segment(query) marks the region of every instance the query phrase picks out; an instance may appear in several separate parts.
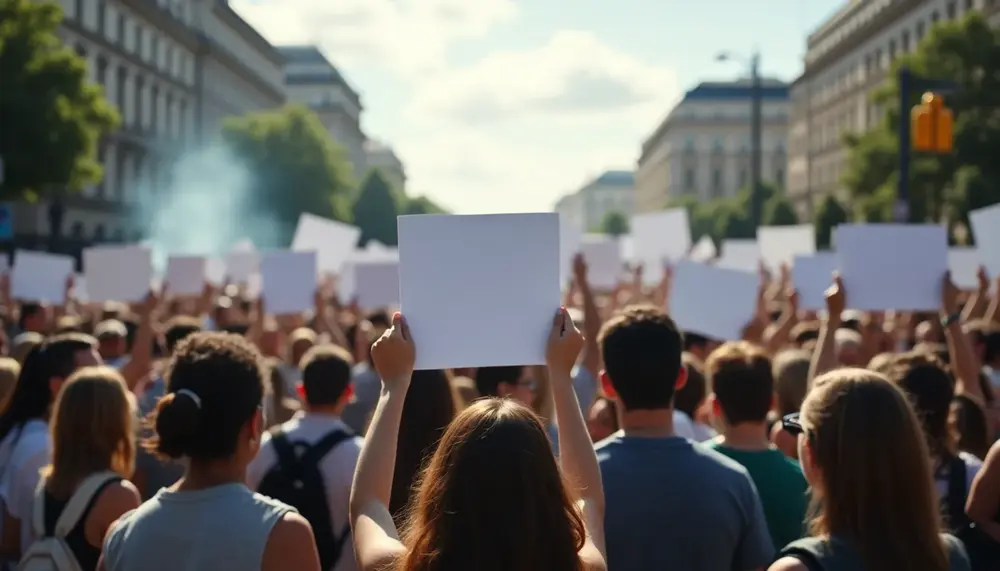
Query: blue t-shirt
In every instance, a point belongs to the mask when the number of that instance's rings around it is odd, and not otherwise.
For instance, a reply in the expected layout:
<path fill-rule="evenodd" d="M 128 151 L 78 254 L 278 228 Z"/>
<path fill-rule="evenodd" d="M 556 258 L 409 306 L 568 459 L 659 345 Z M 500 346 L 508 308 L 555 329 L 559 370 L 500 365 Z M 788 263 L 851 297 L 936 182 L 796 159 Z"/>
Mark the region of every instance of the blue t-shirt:
<path fill-rule="evenodd" d="M 606 503 L 605 529 L 608 568 L 617 571 L 647 571 L 673 569 L 688 571 L 747 571 L 764 567 L 771 563 L 775 552 L 759 497 L 747 470 L 739 464 L 707 447 L 679 437 L 656 438 L 626 437 L 620 432 L 598 443 L 596 450 L 602 474 Z"/>

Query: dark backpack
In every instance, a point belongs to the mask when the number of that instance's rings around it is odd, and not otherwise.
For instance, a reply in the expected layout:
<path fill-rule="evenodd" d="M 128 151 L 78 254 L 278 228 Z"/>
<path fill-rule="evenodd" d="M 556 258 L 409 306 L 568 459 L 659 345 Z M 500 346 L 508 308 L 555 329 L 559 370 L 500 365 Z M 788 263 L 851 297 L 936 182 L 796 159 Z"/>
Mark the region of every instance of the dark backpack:
<path fill-rule="evenodd" d="M 312 526 L 322 568 L 325 571 L 332 569 L 339 559 L 345 543 L 350 534 L 349 524 L 339 533 L 335 532 L 329 511 L 323 476 L 319 467 L 320 461 L 340 443 L 355 436 L 350 430 L 336 429 L 325 435 L 313 445 L 301 441 L 291 442 L 286 434 L 278 427 L 271 431 L 271 441 L 277 456 L 277 463 L 263 478 L 257 490 L 260 494 L 279 500 L 295 508 Z"/>
<path fill-rule="evenodd" d="M 947 529 L 963 543 L 970 560 L 972 571 L 995 571 L 1000 568 L 1000 545 L 966 517 L 965 508 L 967 497 L 966 482 L 967 478 L 966 465 L 962 459 L 956 455 L 949 461 L 948 488 L 947 497 L 945 503 L 945 514 L 947 518 Z"/>

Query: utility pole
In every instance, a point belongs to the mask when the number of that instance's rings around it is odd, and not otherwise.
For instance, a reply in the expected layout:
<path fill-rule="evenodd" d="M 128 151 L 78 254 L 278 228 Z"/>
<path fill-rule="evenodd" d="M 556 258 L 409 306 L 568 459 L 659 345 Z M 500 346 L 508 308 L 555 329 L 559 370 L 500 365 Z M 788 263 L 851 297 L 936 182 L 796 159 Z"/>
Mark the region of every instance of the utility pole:
<path fill-rule="evenodd" d="M 760 53 L 755 51 L 751 59 L 751 177 L 750 200 L 750 219 L 755 229 L 760 226 L 762 206 L 761 201 L 762 190 L 761 186 L 762 166 L 762 101 L 763 97 L 760 72 Z"/>

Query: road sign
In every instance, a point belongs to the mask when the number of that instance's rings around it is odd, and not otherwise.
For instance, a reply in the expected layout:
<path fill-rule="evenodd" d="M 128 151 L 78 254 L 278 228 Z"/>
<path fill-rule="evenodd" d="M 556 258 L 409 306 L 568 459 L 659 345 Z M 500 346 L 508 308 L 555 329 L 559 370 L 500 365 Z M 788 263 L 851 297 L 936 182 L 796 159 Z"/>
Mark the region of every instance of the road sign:
<path fill-rule="evenodd" d="M 13 239 L 14 232 L 13 229 L 13 218 L 10 205 L 4 204 L 0 204 L 0 240 L 9 240 Z"/>

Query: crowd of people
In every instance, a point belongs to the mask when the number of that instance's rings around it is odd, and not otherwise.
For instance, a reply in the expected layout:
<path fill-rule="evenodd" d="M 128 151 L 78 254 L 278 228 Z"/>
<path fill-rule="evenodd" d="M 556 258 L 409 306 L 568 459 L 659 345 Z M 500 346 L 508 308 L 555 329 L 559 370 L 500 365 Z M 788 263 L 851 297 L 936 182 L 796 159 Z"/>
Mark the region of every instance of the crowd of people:
<path fill-rule="evenodd" d="M 719 340 L 679 329 L 669 315 L 670 270 L 655 287 L 645 287 L 641 267 L 613 291 L 594 291 L 578 255 L 562 309 L 554 309 L 543 365 L 413 371 L 420 344 L 398 311 L 363 311 L 338 297 L 334 280 L 316 292 L 314 310 L 304 315 L 271 315 L 239 286 L 209 287 L 195 300 L 152 291 L 142 304 L 77 304 L 68 281 L 66 302 L 58 308 L 10 298 L 0 278 L 4 331 L 0 336 L 0 566 L 28 571 L 438 571 L 461 570 L 498 571 L 998 571 L 1000 562 L 1000 280 L 981 273 L 978 289 L 962 292 L 943 274 L 940 312 L 852 312 L 843 283 L 833 275 L 824 313 L 800 310 L 788 270 L 762 271 L 757 312 L 740 339 Z M 481 315 L 468 315 L 468 328 L 490 328 L 487 306 Z"/>

